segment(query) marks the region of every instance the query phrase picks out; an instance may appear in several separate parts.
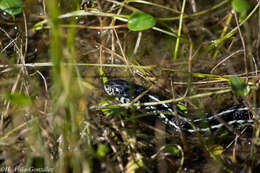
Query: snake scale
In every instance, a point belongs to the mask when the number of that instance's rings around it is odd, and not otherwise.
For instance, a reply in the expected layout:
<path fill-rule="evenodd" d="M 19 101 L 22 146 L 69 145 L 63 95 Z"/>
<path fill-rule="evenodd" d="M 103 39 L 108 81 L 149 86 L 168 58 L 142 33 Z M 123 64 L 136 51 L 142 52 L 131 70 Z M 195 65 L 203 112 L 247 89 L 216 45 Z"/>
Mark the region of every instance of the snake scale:
<path fill-rule="evenodd" d="M 229 126 L 234 127 L 240 125 L 254 122 L 254 118 L 248 107 L 244 104 L 240 104 L 228 107 L 219 111 L 214 114 L 210 113 L 201 118 L 194 119 L 189 117 L 181 110 L 177 107 L 175 112 L 173 109 L 173 105 L 169 103 L 165 104 L 159 104 L 150 106 L 146 106 L 142 105 L 136 108 L 148 113 L 152 113 L 158 115 L 157 117 L 168 127 L 176 131 L 180 131 L 180 129 L 187 132 L 204 131 L 204 132 L 218 129 L 224 126 Z M 143 94 L 147 89 L 139 85 L 123 80 L 108 80 L 104 85 L 105 92 L 110 96 L 114 96 L 116 100 L 123 104 L 130 103 L 139 96 L 142 94 L 144 95 L 138 99 L 137 103 L 157 102 L 162 101 L 167 99 L 149 91 Z M 204 123 L 208 124 L 204 127 L 198 127 Z M 178 117 L 174 116 L 177 111 Z M 259 113 L 259 107 L 258 110 Z"/>

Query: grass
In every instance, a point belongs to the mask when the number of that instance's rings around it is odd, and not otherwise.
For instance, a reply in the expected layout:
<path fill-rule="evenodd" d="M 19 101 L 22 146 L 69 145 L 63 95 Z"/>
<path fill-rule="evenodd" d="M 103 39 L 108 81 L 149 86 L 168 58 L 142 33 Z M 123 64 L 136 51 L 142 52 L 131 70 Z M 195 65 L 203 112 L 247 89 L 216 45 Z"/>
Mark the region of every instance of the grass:
<path fill-rule="evenodd" d="M 259 3 L 250 0 L 251 9 L 243 20 L 238 20 L 239 14 L 233 15 L 231 1 L 196 1 L 194 5 L 189 1 L 170 1 L 165 3 L 131 0 L 132 1 L 96 0 L 93 7 L 82 10 L 78 1 L 74 0 L 67 2 L 59 0 L 37 2 L 26 1 L 23 14 L 16 17 L 16 21 L 1 20 L 0 89 L 1 114 L 0 131 L 0 172 L 58 172 L 184 172 L 237 172 L 243 170 L 254 173 L 259 167 L 259 113 L 255 109 L 259 99 L 258 79 L 259 67 L 259 30 L 256 26 L 259 22 Z M 192 117 L 204 117 L 207 112 L 215 112 L 225 107 L 242 102 L 248 104 L 256 120 L 251 130 L 242 130 L 234 134 L 225 129 L 212 133 L 197 133 L 190 135 L 183 133 L 169 133 L 160 122 L 151 124 L 153 117 L 135 109 L 139 104 L 119 104 L 103 92 L 103 82 L 113 78 L 133 81 L 148 88 L 152 87 L 153 92 L 168 96 L 168 100 L 152 103 L 146 103 L 142 105 L 155 105 L 161 103 L 182 103 Z M 141 33 L 130 31 L 126 26 L 129 14 L 136 11 L 142 11 L 154 16 L 157 21 L 156 26 Z M 251 88 L 250 94 L 244 97 L 237 97 L 230 87 L 229 76 L 241 76 Z"/>

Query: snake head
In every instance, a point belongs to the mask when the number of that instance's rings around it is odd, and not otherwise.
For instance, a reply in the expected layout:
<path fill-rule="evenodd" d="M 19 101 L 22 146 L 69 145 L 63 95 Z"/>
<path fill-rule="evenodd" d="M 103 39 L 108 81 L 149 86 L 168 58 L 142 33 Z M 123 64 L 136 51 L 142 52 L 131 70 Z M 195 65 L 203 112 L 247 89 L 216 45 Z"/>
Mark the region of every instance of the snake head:
<path fill-rule="evenodd" d="M 107 94 L 111 96 L 120 96 L 124 95 L 125 91 L 129 89 L 129 85 L 127 81 L 121 80 L 111 80 L 107 81 L 104 85 L 104 88 Z"/>

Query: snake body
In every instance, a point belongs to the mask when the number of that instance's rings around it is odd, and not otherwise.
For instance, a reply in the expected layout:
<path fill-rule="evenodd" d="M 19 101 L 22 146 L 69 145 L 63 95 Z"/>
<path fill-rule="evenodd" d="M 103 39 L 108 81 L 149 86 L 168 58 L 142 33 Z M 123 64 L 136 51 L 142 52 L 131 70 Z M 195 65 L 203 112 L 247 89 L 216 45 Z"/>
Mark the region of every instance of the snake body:
<path fill-rule="evenodd" d="M 243 104 L 236 105 L 223 109 L 219 111 L 215 114 L 209 113 L 204 118 L 200 118 L 194 119 L 190 118 L 181 110 L 177 108 L 175 112 L 173 109 L 173 105 L 169 103 L 165 104 L 160 104 L 149 106 L 139 106 L 136 108 L 146 112 L 151 113 L 157 114 L 159 119 L 168 127 L 177 131 L 183 130 L 188 132 L 203 131 L 209 131 L 218 129 L 224 126 L 234 126 L 248 123 L 252 123 L 254 119 L 252 114 L 247 106 Z M 150 91 L 143 94 L 147 89 L 139 85 L 123 80 L 108 80 L 104 85 L 105 92 L 109 95 L 115 97 L 121 104 L 130 103 L 139 96 L 142 94 L 144 95 L 138 99 L 137 103 L 157 102 L 162 101 L 167 99 Z M 199 127 L 202 123 L 207 124 L 207 127 L 196 128 L 194 127 Z M 178 116 L 174 116 L 177 112 Z"/>

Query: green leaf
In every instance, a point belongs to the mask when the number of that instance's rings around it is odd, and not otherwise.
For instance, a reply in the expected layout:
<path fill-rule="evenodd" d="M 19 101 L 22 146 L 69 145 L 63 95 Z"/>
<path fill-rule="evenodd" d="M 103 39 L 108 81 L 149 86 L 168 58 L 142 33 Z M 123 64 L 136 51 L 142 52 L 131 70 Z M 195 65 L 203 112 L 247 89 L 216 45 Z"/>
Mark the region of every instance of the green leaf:
<path fill-rule="evenodd" d="M 131 30 L 135 31 L 139 31 L 149 29 L 153 27 L 156 23 L 156 22 L 153 16 L 150 15 L 146 13 L 140 12 L 136 12 L 132 14 L 129 17 L 128 24 L 128 28 Z"/>
<path fill-rule="evenodd" d="M 235 77 L 230 77 L 230 81 L 232 89 L 235 93 L 236 95 L 241 96 L 245 96 L 250 92 L 250 88 L 245 82 L 242 78 L 234 76 Z"/>
<path fill-rule="evenodd" d="M 32 101 L 30 97 L 25 95 L 21 93 L 16 93 L 10 94 L 11 93 L 7 94 L 6 93 L 5 98 L 13 104 L 20 105 L 31 105 L 32 103 Z"/>
<path fill-rule="evenodd" d="M 184 113 L 185 114 L 187 114 L 188 113 L 187 108 L 187 107 L 181 104 L 177 104 L 177 109 L 178 109 Z"/>
<path fill-rule="evenodd" d="M 105 144 L 100 144 L 98 147 L 97 151 L 97 155 L 100 157 L 104 157 L 109 151 L 108 145 L 107 147 Z"/>
<path fill-rule="evenodd" d="M 0 9 L 4 11 L 13 16 L 20 14 L 22 11 L 22 7 L 24 6 L 24 2 L 21 0 L 0 0 Z"/>
<path fill-rule="evenodd" d="M 240 19 L 242 19 L 246 17 L 247 12 L 251 7 L 248 1 L 246 0 L 233 0 L 232 3 L 233 8 L 239 13 L 240 13 Z"/>
<path fill-rule="evenodd" d="M 175 145 L 169 144 L 168 146 L 167 144 L 166 151 L 176 156 L 180 153 L 180 151 Z"/>
<path fill-rule="evenodd" d="M 233 0 L 232 3 L 232 5 L 237 12 L 239 13 L 248 11 L 251 7 L 248 1 L 246 0 Z"/>

